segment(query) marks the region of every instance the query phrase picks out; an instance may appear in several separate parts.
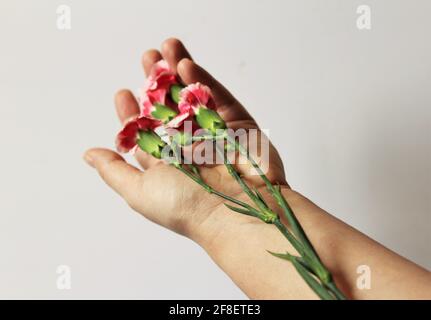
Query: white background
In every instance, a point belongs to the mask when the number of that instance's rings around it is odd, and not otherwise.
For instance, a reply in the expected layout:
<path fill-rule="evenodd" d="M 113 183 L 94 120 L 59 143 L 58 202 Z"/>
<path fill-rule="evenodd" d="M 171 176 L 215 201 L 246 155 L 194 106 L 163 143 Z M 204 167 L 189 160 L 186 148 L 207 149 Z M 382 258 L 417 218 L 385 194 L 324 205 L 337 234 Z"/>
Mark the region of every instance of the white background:
<path fill-rule="evenodd" d="M 246 298 L 196 244 L 149 222 L 133 212 L 82 162 L 81 155 L 90 146 L 113 146 L 114 135 L 120 128 L 114 113 L 113 96 L 120 87 L 137 88 L 144 82 L 139 62 L 143 50 L 158 46 L 166 37 L 175 36 L 183 40 L 196 60 L 223 82 L 247 107 L 263 127 L 269 129 L 271 137 L 283 156 L 291 185 L 333 214 L 401 254 L 431 269 L 430 231 L 431 195 L 431 88 L 430 1 L 252 1 L 248 0 L 116 1 L 24 1 L 0 0 L 0 140 L 2 153 L 0 171 L 0 298 Z M 62 292 L 56 288 L 56 267 L 63 263 L 72 268 L 72 290 Z M 56 8 L 62 4 L 70 5 L 72 12 L 72 30 L 62 32 L 56 28 Z M 372 30 L 363 32 L 356 28 L 357 6 L 370 4 L 372 12 Z"/>

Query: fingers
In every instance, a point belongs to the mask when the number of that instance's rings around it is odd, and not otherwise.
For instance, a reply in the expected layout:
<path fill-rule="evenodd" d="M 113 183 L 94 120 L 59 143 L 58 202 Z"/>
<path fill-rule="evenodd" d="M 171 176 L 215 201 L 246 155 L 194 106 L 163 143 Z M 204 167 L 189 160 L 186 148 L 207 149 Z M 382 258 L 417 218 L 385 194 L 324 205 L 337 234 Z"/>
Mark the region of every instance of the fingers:
<path fill-rule="evenodd" d="M 150 49 L 143 54 L 142 59 L 142 65 L 146 76 L 148 76 L 150 72 L 153 65 L 158 61 L 162 59 L 162 56 L 158 50 L 154 49 Z"/>
<path fill-rule="evenodd" d="M 84 156 L 85 161 L 91 166 L 94 167 L 105 182 L 131 205 L 133 204 L 135 200 L 140 197 L 136 193 L 143 189 L 141 187 L 144 173 L 133 166 L 125 162 L 121 156 L 115 152 L 107 149 L 95 148 L 87 151 Z"/>
<path fill-rule="evenodd" d="M 144 68 L 147 74 L 148 74 L 153 64 L 162 58 L 167 61 L 171 69 L 177 73 L 185 84 L 200 82 L 210 87 L 213 93 L 218 110 L 226 122 L 244 121 L 251 122 L 253 127 L 257 126 L 251 116 L 241 104 L 234 98 L 232 94 L 205 70 L 193 62 L 190 54 L 180 40 L 173 38 L 169 38 L 163 42 L 161 49 L 161 54 L 156 50 L 150 50 L 145 53 L 143 59 Z"/>
<path fill-rule="evenodd" d="M 164 60 L 168 62 L 170 68 L 176 72 L 177 72 L 177 65 L 182 59 L 186 58 L 192 60 L 191 56 L 181 41 L 175 38 L 169 38 L 163 42 L 161 50 L 162 55 Z"/>
<path fill-rule="evenodd" d="M 128 90 L 121 90 L 116 94 L 115 98 L 115 102 L 117 114 L 122 124 L 124 124 L 130 119 L 139 115 L 140 110 L 137 102 L 132 92 Z M 138 149 L 135 156 L 142 168 L 147 169 L 161 161 L 145 153 Z"/>
<path fill-rule="evenodd" d="M 241 104 L 235 99 L 231 93 L 204 69 L 188 58 L 184 58 L 178 63 L 177 67 L 178 73 L 182 80 L 187 84 L 198 82 L 200 82 L 210 87 L 213 94 L 218 111 L 226 122 L 240 121 L 254 121 L 251 116 Z"/>

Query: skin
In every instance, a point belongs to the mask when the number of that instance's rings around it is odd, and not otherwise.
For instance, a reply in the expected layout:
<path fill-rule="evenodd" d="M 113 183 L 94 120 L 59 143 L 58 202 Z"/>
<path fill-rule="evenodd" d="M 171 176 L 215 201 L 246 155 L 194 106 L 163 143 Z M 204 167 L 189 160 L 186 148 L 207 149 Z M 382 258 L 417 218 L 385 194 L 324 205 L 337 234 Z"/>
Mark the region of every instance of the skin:
<path fill-rule="evenodd" d="M 296 272 L 290 263 L 269 255 L 266 250 L 296 253 L 274 226 L 266 224 L 254 218 L 235 213 L 226 208 L 221 199 L 204 191 L 201 187 L 176 169 L 138 150 L 135 155 L 143 171 L 129 164 L 117 153 L 108 149 L 92 148 L 85 153 L 84 158 L 89 165 L 95 168 L 105 182 L 122 197 L 136 211 L 152 221 L 191 239 L 203 247 L 210 256 L 251 299 L 317 299 L 315 295 Z M 350 299 L 431 299 L 431 273 L 386 248 L 328 213 L 297 192 L 290 188 L 286 181 L 282 162 L 275 148 L 271 144 L 268 177 L 273 183 L 281 183 L 285 196 L 321 258 L 332 274 L 337 285 Z M 147 76 L 154 63 L 164 58 L 185 84 L 200 82 L 209 86 L 212 90 L 219 113 L 230 128 L 259 128 L 255 121 L 241 104 L 216 80 L 207 72 L 194 62 L 185 47 L 179 40 L 171 38 L 164 42 L 160 50 L 148 50 L 142 57 L 143 68 Z M 205 181 L 216 189 L 248 203 L 247 197 L 222 165 L 200 168 Z M 116 94 L 115 103 L 118 116 L 122 124 L 140 112 L 134 96 L 129 90 L 121 90 Z M 356 268 L 361 265 L 368 265 L 371 271 L 371 289 L 360 290 L 356 285 L 359 275 Z M 257 176 L 245 178 L 267 197 L 263 184 Z M 245 168 L 238 166 L 238 170 L 246 174 Z"/>

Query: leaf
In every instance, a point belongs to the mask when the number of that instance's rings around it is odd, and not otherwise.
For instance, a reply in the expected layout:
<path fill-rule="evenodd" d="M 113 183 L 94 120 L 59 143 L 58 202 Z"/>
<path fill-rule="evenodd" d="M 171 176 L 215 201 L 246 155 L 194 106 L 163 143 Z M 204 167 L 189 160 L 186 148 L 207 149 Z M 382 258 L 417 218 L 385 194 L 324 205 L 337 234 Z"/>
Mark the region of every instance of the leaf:
<path fill-rule="evenodd" d="M 291 255 L 287 253 L 283 254 L 284 253 L 277 253 L 267 250 L 267 252 L 276 257 L 281 259 L 291 261 Z"/>
<path fill-rule="evenodd" d="M 334 298 L 321 283 L 317 281 L 313 274 L 311 270 L 305 263 L 302 258 L 294 256 L 286 252 L 285 254 L 281 253 L 275 253 L 267 250 L 267 252 L 276 257 L 292 262 L 292 263 L 297 271 L 301 276 L 304 280 L 319 297 L 324 300 L 334 300 Z"/>
<path fill-rule="evenodd" d="M 251 216 L 256 217 L 256 215 L 250 211 L 251 210 L 235 207 L 230 205 L 226 203 L 224 205 L 231 210 L 239 213 Z"/>
<path fill-rule="evenodd" d="M 323 285 L 317 281 L 315 277 L 311 275 L 307 269 L 298 261 L 298 257 L 292 256 L 292 260 L 291 260 L 294 266 L 298 272 L 302 277 L 304 280 L 313 290 L 322 300 L 333 300 L 335 299 L 327 290 Z"/>
<path fill-rule="evenodd" d="M 268 206 L 264 199 L 262 195 L 258 190 L 257 188 L 253 188 L 253 190 L 257 196 L 260 201 L 264 204 L 265 204 L 266 207 L 268 207 Z"/>

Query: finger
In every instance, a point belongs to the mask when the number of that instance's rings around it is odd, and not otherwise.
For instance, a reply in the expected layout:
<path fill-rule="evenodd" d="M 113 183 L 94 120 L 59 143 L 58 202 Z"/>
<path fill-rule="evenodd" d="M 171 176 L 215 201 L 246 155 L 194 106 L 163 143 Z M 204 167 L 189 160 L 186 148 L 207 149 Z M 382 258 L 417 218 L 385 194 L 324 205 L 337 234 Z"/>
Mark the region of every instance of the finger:
<path fill-rule="evenodd" d="M 175 38 L 169 38 L 163 42 L 161 50 L 162 55 L 164 60 L 168 62 L 170 68 L 176 72 L 177 72 L 177 65 L 182 59 L 187 58 L 191 60 L 191 56 L 181 41 Z"/>
<path fill-rule="evenodd" d="M 99 174 L 106 183 L 132 206 L 139 197 L 138 192 L 141 188 L 144 173 L 133 166 L 125 162 L 125 161 L 120 155 L 113 151 L 107 149 L 95 148 L 87 151 L 84 156 L 86 162 L 97 170 Z"/>
<path fill-rule="evenodd" d="M 241 121 L 254 121 L 250 114 L 247 111 L 233 96 L 230 92 L 205 70 L 190 59 L 184 58 L 179 62 L 177 67 L 178 73 L 182 80 L 187 84 L 198 82 L 200 82 L 210 87 L 216 103 L 218 111 L 226 122 Z"/>
<path fill-rule="evenodd" d="M 152 67 L 156 62 L 162 59 L 162 56 L 158 50 L 154 49 L 150 49 L 143 54 L 142 59 L 142 64 L 144 71 L 147 77 L 149 75 Z"/>
<path fill-rule="evenodd" d="M 120 90 L 115 97 L 115 102 L 117 114 L 120 120 L 123 125 L 128 121 L 133 118 L 139 115 L 140 110 L 136 99 L 131 91 L 127 90 Z M 142 168 L 147 169 L 160 162 L 161 161 L 149 155 L 138 149 L 135 156 Z"/>
<path fill-rule="evenodd" d="M 140 110 L 136 99 L 131 91 L 124 89 L 118 92 L 115 96 L 115 104 L 118 117 L 122 124 L 124 124 L 131 119 L 139 115 Z"/>

